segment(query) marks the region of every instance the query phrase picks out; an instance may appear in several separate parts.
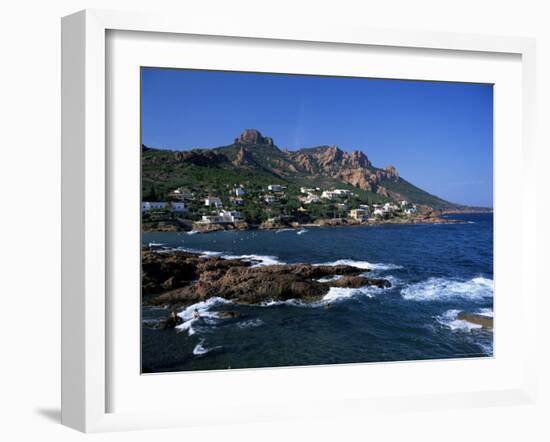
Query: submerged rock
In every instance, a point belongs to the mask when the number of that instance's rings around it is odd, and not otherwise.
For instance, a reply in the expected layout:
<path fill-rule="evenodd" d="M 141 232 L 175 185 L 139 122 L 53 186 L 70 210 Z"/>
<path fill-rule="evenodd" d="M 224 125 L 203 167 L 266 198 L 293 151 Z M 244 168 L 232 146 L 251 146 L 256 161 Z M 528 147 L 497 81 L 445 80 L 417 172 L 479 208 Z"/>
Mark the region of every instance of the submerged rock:
<path fill-rule="evenodd" d="M 242 316 L 241 313 L 234 311 L 220 311 L 218 312 L 217 313 L 217 317 L 221 319 L 232 319 L 239 318 Z"/>
<path fill-rule="evenodd" d="M 457 319 L 469 322 L 473 324 L 481 325 L 482 328 L 491 329 L 493 328 L 493 317 L 485 316 L 480 314 L 461 312 L 457 314 Z"/>
<path fill-rule="evenodd" d="M 172 311 L 170 315 L 159 322 L 158 327 L 160 329 L 172 329 L 183 322 L 183 319 L 177 315 L 175 311 Z"/>

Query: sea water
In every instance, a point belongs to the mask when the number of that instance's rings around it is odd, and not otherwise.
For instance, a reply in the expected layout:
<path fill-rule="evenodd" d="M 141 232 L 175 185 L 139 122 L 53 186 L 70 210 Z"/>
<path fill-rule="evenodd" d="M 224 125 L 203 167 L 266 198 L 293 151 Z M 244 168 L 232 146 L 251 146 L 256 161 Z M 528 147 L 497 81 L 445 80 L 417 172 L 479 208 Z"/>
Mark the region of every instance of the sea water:
<path fill-rule="evenodd" d="M 299 301 L 267 302 L 261 305 L 235 305 L 216 297 L 180 311 L 183 322 L 174 330 L 155 329 L 151 324 L 169 314 L 167 310 L 144 306 L 142 310 L 142 372 L 221 369 L 456 358 L 493 356 L 493 331 L 456 318 L 461 311 L 493 316 L 493 214 L 461 214 L 446 216 L 461 221 L 455 224 L 394 225 L 312 228 L 299 235 L 296 230 L 272 231 L 230 231 L 191 235 L 184 233 L 143 233 L 143 245 L 153 242 L 210 256 L 247 259 L 255 265 L 267 265 L 279 263 L 347 264 L 369 271 L 368 276 L 389 279 L 392 288 L 333 288 L 320 300 L 310 304 Z M 216 311 L 237 311 L 241 316 L 231 319 L 218 318 Z M 196 307 L 201 317 L 194 320 L 192 313 Z"/>

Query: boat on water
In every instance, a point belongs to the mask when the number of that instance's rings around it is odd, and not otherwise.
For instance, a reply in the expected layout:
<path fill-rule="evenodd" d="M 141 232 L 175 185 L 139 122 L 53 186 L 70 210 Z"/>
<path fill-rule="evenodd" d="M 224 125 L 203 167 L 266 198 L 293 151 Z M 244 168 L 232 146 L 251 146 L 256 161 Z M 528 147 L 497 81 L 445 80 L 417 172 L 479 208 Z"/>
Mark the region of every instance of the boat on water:
<path fill-rule="evenodd" d="M 192 230 L 185 233 L 188 235 L 193 235 L 201 232 L 198 231 L 196 230 Z"/>
<path fill-rule="evenodd" d="M 296 234 L 301 235 L 307 232 L 308 230 L 304 228 L 302 228 L 296 232 L 298 233 Z"/>
<path fill-rule="evenodd" d="M 150 241 L 148 245 L 149 249 L 154 250 L 162 248 L 164 245 L 163 243 L 151 242 Z"/>

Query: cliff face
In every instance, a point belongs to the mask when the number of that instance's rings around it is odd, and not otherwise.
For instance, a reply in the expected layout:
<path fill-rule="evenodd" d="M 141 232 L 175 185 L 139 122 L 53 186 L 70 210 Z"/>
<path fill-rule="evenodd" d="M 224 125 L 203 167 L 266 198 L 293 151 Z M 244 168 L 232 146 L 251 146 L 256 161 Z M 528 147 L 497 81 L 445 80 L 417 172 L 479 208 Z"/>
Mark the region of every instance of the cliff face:
<path fill-rule="evenodd" d="M 378 169 L 374 167 L 368 158 L 362 151 L 356 150 L 351 153 L 346 152 L 340 149 L 336 146 L 323 146 L 312 149 L 304 149 L 294 152 L 284 152 L 296 163 L 305 171 L 311 174 L 318 174 L 329 176 L 347 184 L 372 192 L 378 192 L 380 182 L 385 180 L 398 181 L 399 175 L 395 167 L 390 166 L 385 169 Z"/>

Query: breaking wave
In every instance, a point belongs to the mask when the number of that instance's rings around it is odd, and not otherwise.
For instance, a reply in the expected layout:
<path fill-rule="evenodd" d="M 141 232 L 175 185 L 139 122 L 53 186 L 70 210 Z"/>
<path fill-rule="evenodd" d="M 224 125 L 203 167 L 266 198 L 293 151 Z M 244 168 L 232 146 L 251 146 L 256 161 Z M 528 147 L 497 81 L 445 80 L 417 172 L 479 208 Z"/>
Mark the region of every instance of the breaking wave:
<path fill-rule="evenodd" d="M 203 250 L 181 247 L 179 247 L 175 250 L 196 254 L 202 257 L 219 257 L 225 259 L 238 259 L 243 261 L 252 263 L 253 267 L 280 264 L 284 264 L 284 262 L 280 261 L 276 256 L 251 254 L 235 255 L 229 254 L 222 252 Z"/>
<path fill-rule="evenodd" d="M 456 298 L 460 298 L 470 300 L 480 300 L 486 298 L 491 298 L 493 295 L 493 280 L 482 277 L 478 277 L 465 281 L 443 278 L 438 278 L 432 277 L 425 281 L 409 285 L 401 290 L 401 294 L 404 299 L 418 301 L 443 301 Z"/>
<path fill-rule="evenodd" d="M 285 263 L 281 261 L 275 256 L 251 254 L 247 255 L 234 255 L 220 254 L 220 257 L 226 259 L 236 259 L 252 263 L 252 267 L 266 266 L 270 265 L 283 264 Z"/>
<path fill-rule="evenodd" d="M 236 324 L 240 328 L 252 328 L 262 326 L 264 323 L 261 319 L 257 318 L 253 319 L 241 321 Z"/>
<path fill-rule="evenodd" d="M 203 344 L 204 344 L 204 340 L 203 340 L 200 342 L 194 347 L 193 352 L 194 355 L 199 356 L 203 355 L 209 352 L 209 349 L 205 348 Z"/>
<path fill-rule="evenodd" d="M 219 297 L 212 297 L 205 301 L 193 304 L 192 304 L 177 314 L 184 321 L 175 327 L 179 331 L 187 331 L 189 336 L 194 335 L 196 332 L 192 325 L 201 320 L 207 323 L 215 323 L 219 315 L 215 312 L 208 311 L 213 307 L 218 305 L 231 303 L 229 301 Z M 194 314 L 196 310 L 199 316 L 197 319 Z"/>
<path fill-rule="evenodd" d="M 463 331 L 469 332 L 476 329 L 480 329 L 483 327 L 481 325 L 472 323 L 464 320 L 456 319 L 461 310 L 452 309 L 447 311 L 443 314 L 435 318 L 440 324 L 449 328 L 452 330 Z"/>
<path fill-rule="evenodd" d="M 329 265 L 333 266 L 338 265 L 346 265 L 354 267 L 361 269 L 370 270 L 391 270 L 402 269 L 403 267 L 395 264 L 387 263 L 371 263 L 367 261 L 358 261 L 351 259 L 340 259 L 335 261 L 318 264 L 313 265 Z"/>
<path fill-rule="evenodd" d="M 287 305 L 285 306 L 307 307 L 311 308 L 325 306 L 326 305 L 356 297 L 361 297 L 374 298 L 376 295 L 390 289 L 388 288 L 381 288 L 373 286 L 366 286 L 358 288 L 353 288 L 331 287 L 328 293 L 321 298 L 319 301 L 307 302 L 297 299 L 290 299 L 282 301 L 267 301 L 263 302 L 258 306 L 265 307 L 280 306 Z"/>

